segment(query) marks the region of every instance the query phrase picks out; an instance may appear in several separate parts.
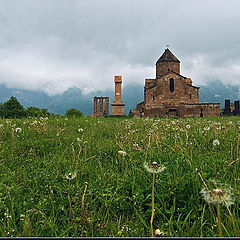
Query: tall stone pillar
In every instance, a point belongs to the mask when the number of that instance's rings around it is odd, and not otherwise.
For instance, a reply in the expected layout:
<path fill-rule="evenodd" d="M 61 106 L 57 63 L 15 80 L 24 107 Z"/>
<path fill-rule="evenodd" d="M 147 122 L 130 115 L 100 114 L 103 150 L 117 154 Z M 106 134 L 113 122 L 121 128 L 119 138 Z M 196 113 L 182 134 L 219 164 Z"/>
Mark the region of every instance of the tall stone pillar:
<path fill-rule="evenodd" d="M 103 99 L 101 96 L 99 99 L 99 112 L 102 117 L 103 115 Z"/>
<path fill-rule="evenodd" d="M 229 116 L 231 115 L 230 101 L 231 100 L 227 99 L 225 101 L 225 108 L 223 114 Z"/>
<path fill-rule="evenodd" d="M 115 87 L 115 101 L 113 101 L 112 105 L 111 103 L 112 109 L 112 115 L 119 116 L 125 115 L 124 114 L 124 109 L 125 103 L 124 105 L 121 99 L 121 88 L 122 80 L 122 76 L 116 76 L 114 77 Z"/>
<path fill-rule="evenodd" d="M 105 97 L 105 115 L 108 116 L 109 114 L 109 97 Z"/>
<path fill-rule="evenodd" d="M 240 115 L 239 102 L 240 101 L 234 101 L 234 108 L 233 115 L 235 116 L 239 116 Z"/>
<path fill-rule="evenodd" d="M 94 98 L 94 116 L 97 116 L 97 100 L 98 102 L 96 95 Z"/>

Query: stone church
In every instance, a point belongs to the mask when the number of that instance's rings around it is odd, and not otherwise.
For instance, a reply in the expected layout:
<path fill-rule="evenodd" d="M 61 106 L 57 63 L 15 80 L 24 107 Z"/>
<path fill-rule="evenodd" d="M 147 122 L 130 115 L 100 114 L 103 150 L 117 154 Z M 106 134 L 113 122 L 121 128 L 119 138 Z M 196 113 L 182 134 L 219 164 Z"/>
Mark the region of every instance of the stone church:
<path fill-rule="evenodd" d="M 145 79 L 144 94 L 144 101 L 138 104 L 134 110 L 134 117 L 157 117 L 162 116 L 166 117 L 175 116 L 181 117 L 218 116 L 220 115 L 220 103 L 199 103 L 199 87 L 193 86 L 191 78 L 184 77 L 180 73 L 180 61 L 175 57 L 171 51 L 167 48 L 163 54 L 156 63 L 156 79 Z"/>

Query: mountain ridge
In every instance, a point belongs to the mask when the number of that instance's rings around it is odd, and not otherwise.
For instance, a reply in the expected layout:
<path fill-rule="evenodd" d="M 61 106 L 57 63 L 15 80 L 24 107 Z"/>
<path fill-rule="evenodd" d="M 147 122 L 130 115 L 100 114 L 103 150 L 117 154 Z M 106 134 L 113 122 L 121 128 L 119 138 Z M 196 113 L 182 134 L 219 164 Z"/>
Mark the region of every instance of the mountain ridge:
<path fill-rule="evenodd" d="M 114 91 L 109 90 L 105 91 L 97 91 L 87 95 L 82 94 L 81 90 L 77 88 L 71 88 L 66 91 L 60 95 L 50 96 L 45 93 L 45 92 L 12 88 L 8 88 L 2 84 L 0 86 L 0 102 L 2 103 L 8 100 L 11 96 L 15 96 L 22 105 L 26 108 L 32 106 L 34 107 L 45 108 L 51 113 L 64 115 L 67 110 L 71 108 L 75 108 L 81 111 L 85 115 L 91 115 L 93 112 L 93 96 L 110 96 L 110 114 L 111 112 L 111 104 L 114 100 Z M 200 102 L 220 102 L 222 109 L 224 106 L 225 99 L 230 99 L 232 103 L 234 101 L 239 100 L 240 96 L 239 91 L 239 87 L 224 84 L 218 80 L 209 82 L 207 85 L 200 85 Z M 123 87 L 122 92 L 122 99 L 125 104 L 125 114 L 128 114 L 130 110 L 133 111 L 133 110 L 139 102 L 143 101 L 143 86 L 138 84 L 131 84 Z"/>

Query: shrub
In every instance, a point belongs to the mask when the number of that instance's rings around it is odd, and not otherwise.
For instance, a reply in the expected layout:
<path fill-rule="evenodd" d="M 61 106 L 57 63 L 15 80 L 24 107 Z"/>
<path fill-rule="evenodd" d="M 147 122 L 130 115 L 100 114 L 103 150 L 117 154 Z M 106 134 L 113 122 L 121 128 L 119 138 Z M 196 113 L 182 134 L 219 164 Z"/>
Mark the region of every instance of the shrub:
<path fill-rule="evenodd" d="M 65 116 L 70 117 L 82 117 L 83 116 L 82 112 L 79 111 L 79 110 L 72 108 L 68 110 L 67 109 Z"/>

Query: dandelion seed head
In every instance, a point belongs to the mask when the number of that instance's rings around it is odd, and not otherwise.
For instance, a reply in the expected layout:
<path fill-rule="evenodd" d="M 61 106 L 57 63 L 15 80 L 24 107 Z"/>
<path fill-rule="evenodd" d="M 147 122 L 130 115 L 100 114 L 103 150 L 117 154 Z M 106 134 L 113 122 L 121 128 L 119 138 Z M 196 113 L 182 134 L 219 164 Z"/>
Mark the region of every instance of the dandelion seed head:
<path fill-rule="evenodd" d="M 23 130 L 19 127 L 15 129 L 15 132 L 21 132 Z"/>
<path fill-rule="evenodd" d="M 150 165 L 149 165 L 146 163 L 144 163 L 144 167 L 147 171 L 151 173 L 156 172 L 154 173 L 159 173 L 165 170 L 166 167 L 163 165 L 158 164 L 157 162 L 154 162 Z"/>
<path fill-rule="evenodd" d="M 75 178 L 76 176 L 76 172 L 71 173 L 70 171 L 69 173 L 65 174 L 66 179 L 71 180 Z"/>
<path fill-rule="evenodd" d="M 162 232 L 161 233 L 160 229 L 156 229 L 155 231 L 155 235 L 158 236 L 160 236 Z"/>
<path fill-rule="evenodd" d="M 218 186 L 213 189 L 208 191 L 205 187 L 201 191 L 201 193 L 206 202 L 214 204 L 220 204 L 224 205 L 228 207 L 233 204 L 234 204 L 235 199 L 234 198 L 233 189 L 230 187 L 226 185 L 221 185 L 218 183 L 217 182 Z"/>
<path fill-rule="evenodd" d="M 221 144 L 220 143 L 219 140 L 215 139 L 213 142 L 213 146 L 217 146 Z"/>
<path fill-rule="evenodd" d="M 118 151 L 119 156 L 126 156 L 126 152 L 124 151 Z"/>
<path fill-rule="evenodd" d="M 157 168 L 158 164 L 157 162 L 152 162 L 152 166 L 155 170 Z"/>

